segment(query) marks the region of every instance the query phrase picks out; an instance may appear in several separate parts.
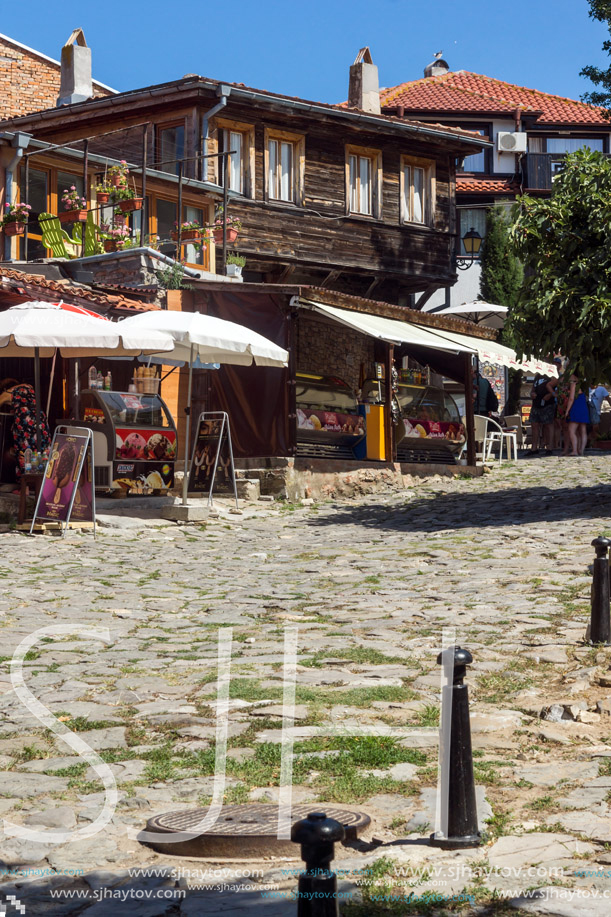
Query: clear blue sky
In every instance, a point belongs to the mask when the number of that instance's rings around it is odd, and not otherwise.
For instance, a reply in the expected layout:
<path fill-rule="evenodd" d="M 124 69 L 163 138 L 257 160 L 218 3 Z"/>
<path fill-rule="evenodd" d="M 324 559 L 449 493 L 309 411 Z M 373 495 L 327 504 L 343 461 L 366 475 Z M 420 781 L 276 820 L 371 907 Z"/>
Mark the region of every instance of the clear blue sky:
<path fill-rule="evenodd" d="M 369 45 L 384 87 L 419 77 L 435 51 L 442 50 L 452 70 L 465 69 L 550 92 L 576 98 L 592 87 L 577 74 L 587 62 L 606 67 L 611 61 L 600 49 L 608 34 L 604 26 L 589 19 L 587 0 L 420 0 L 310 0 L 300 3 L 283 0 L 134 0 L 105 0 L 98 4 L 66 0 L 54 5 L 45 0 L 31 0 L 26 4 L 3 4 L 0 31 L 58 60 L 61 46 L 75 26 L 82 26 L 93 53 L 94 77 L 120 91 L 172 80 L 191 72 L 314 100 L 334 102 L 346 99 L 349 67 L 361 46 Z"/>

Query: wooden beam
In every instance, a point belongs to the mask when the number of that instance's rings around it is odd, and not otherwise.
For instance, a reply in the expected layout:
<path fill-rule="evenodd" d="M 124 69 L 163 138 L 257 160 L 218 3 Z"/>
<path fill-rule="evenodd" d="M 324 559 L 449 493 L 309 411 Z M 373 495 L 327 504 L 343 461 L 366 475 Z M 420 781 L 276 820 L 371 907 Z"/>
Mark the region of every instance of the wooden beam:
<path fill-rule="evenodd" d="M 437 290 L 442 287 L 438 284 L 430 284 L 421 295 L 414 303 L 414 309 L 418 310 L 422 310 L 424 305 Z"/>
<path fill-rule="evenodd" d="M 369 298 L 371 294 L 380 281 L 381 278 L 375 277 L 370 284 L 367 289 L 364 295 L 364 298 Z"/>

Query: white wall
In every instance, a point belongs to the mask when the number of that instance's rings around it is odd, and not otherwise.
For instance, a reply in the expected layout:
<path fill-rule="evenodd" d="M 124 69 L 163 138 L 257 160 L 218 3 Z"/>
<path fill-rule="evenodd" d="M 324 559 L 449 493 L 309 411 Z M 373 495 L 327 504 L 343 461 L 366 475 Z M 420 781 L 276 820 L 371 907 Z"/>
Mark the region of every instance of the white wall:
<path fill-rule="evenodd" d="M 458 281 L 454 286 L 450 288 L 450 305 L 459 305 L 465 302 L 471 302 L 479 297 L 480 289 L 481 265 L 476 261 L 467 271 L 458 271 Z M 434 306 L 442 306 L 445 302 L 445 290 L 441 289 L 434 294 L 427 302 L 425 306 L 425 310 L 429 310 Z"/>
<path fill-rule="evenodd" d="M 489 138 L 494 141 L 493 160 L 493 173 L 513 173 L 515 170 L 515 153 L 499 153 L 496 148 L 497 144 L 497 136 L 499 131 L 508 132 L 515 132 L 515 122 L 512 117 L 511 119 L 497 120 L 493 120 L 493 137 Z"/>

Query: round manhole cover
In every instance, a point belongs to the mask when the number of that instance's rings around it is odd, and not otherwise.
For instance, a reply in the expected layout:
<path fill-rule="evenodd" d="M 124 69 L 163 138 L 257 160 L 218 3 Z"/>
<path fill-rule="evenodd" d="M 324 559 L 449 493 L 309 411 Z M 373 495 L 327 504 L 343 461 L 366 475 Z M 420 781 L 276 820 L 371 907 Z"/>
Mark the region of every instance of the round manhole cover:
<path fill-rule="evenodd" d="M 279 809 L 275 804 L 242 804 L 223 807 L 214 825 L 203 833 L 197 834 L 197 827 L 207 815 L 208 809 L 193 809 L 177 811 L 155 816 L 147 822 L 147 832 L 159 834 L 159 841 L 147 838 L 146 844 L 161 852 L 194 857 L 228 857 L 235 858 L 256 857 L 266 853 L 279 855 L 299 857 L 299 847 L 291 841 L 277 838 Z M 327 816 L 340 822 L 345 827 L 347 840 L 354 840 L 370 823 L 370 818 L 366 814 L 343 808 L 313 803 L 309 805 L 296 805 L 291 808 L 291 821 L 295 823 L 313 811 L 324 811 Z M 173 840 L 172 835 L 181 837 Z"/>

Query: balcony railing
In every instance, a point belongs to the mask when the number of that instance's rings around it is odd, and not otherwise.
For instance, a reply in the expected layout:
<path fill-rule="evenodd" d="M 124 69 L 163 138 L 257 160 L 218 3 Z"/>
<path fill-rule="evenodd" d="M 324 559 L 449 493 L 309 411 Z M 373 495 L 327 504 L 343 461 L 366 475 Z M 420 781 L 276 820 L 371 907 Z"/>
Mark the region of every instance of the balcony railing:
<path fill-rule="evenodd" d="M 538 190 L 549 191 L 551 190 L 554 178 L 562 170 L 565 154 L 549 153 L 528 153 L 525 158 L 525 165 L 524 186 L 526 190 Z"/>

